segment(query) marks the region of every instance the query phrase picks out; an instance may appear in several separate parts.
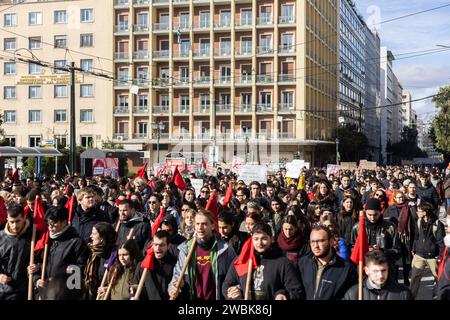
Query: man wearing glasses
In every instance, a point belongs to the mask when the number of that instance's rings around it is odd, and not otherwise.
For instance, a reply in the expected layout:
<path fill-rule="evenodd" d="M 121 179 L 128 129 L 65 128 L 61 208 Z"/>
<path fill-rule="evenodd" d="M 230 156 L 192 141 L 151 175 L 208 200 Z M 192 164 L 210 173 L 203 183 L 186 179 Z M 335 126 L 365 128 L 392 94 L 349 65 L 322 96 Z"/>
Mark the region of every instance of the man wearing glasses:
<path fill-rule="evenodd" d="M 310 237 L 310 243 L 312 255 L 304 256 L 299 260 L 298 265 L 300 274 L 300 278 L 307 300 L 339 300 L 343 298 L 347 290 L 357 283 L 357 274 L 355 266 L 349 261 L 347 261 L 338 256 L 334 248 L 336 239 L 334 239 L 330 230 L 324 226 L 316 226 L 312 231 Z"/>

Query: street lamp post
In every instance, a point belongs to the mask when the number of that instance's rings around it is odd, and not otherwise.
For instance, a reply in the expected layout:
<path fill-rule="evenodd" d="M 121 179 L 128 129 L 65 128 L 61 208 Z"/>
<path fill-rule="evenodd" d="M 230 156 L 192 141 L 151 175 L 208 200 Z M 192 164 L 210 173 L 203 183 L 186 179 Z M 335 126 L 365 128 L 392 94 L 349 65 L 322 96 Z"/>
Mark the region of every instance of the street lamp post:
<path fill-rule="evenodd" d="M 244 131 L 245 141 L 245 160 L 247 164 L 248 161 L 248 137 L 247 132 L 248 128 L 246 127 L 242 127 L 243 133 Z"/>
<path fill-rule="evenodd" d="M 340 160 L 339 149 L 339 139 L 337 138 L 335 139 L 336 145 L 336 161 L 337 163 L 335 164 L 339 164 Z"/>
<path fill-rule="evenodd" d="M 152 126 L 156 129 L 157 139 L 157 162 L 159 165 L 160 157 L 160 151 L 159 153 L 160 148 L 160 144 L 161 132 L 164 128 L 164 125 L 162 121 L 158 121 L 160 122 L 156 122 L 152 123 Z"/>

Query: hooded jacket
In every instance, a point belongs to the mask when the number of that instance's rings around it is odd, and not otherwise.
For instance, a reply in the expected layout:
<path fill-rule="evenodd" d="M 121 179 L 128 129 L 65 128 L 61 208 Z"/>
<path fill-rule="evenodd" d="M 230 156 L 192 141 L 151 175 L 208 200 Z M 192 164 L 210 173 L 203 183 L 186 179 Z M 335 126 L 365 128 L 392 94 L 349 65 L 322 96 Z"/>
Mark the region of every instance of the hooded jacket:
<path fill-rule="evenodd" d="M 81 239 L 86 243 L 90 242 L 90 236 L 92 232 L 92 229 L 96 223 L 104 221 L 106 222 L 110 222 L 108 216 L 96 206 L 92 208 L 85 211 L 82 208 L 80 204 L 75 208 L 72 222 L 72 226 L 78 233 Z"/>
<path fill-rule="evenodd" d="M 250 300 L 274 300 L 278 294 L 284 294 L 290 300 L 304 299 L 304 294 L 299 279 L 299 275 L 294 265 L 284 256 L 282 251 L 277 245 L 273 245 L 269 250 L 261 255 L 255 253 L 258 265 L 257 269 L 253 270 L 252 277 L 253 280 L 250 287 Z M 242 300 L 244 291 L 246 286 L 247 273 L 239 277 L 233 264 L 236 259 L 233 262 L 227 273 L 222 289 L 223 296 L 228 300 Z M 228 288 L 236 285 L 240 287 L 241 295 L 235 299 L 228 299 L 227 294 Z"/>
<path fill-rule="evenodd" d="M 380 289 L 376 289 L 372 287 L 367 278 L 363 283 L 363 300 L 415 300 L 409 288 L 403 285 L 387 279 L 387 283 Z M 347 291 L 345 295 L 343 300 L 358 300 L 358 285 L 356 284 Z"/>
<path fill-rule="evenodd" d="M 419 198 L 423 201 L 429 202 L 432 206 L 433 205 L 434 209 L 437 209 L 439 204 L 439 198 L 436 190 L 432 184 L 428 181 L 426 186 L 425 187 L 420 184 L 417 187 L 417 194 Z"/>
<path fill-rule="evenodd" d="M 32 230 L 31 224 L 27 223 L 27 229 L 21 234 L 17 236 L 9 234 L 6 229 L 0 231 L 0 274 L 4 274 L 11 277 L 11 282 L 5 285 L 0 284 L 0 300 L 17 300 L 26 298 L 27 287 L 28 283 L 27 268 L 29 264 L 31 236 Z"/>
<path fill-rule="evenodd" d="M 120 224 L 117 236 L 117 245 L 119 246 L 126 242 L 127 238 L 130 233 L 131 229 L 133 229 L 131 236 L 131 239 L 134 239 L 138 245 L 138 246 L 141 251 L 145 249 L 145 245 L 151 236 L 151 230 L 149 221 L 142 213 L 136 212 L 134 216 L 130 219 Z M 115 229 L 118 222 L 113 225 Z"/>
<path fill-rule="evenodd" d="M 446 234 L 444 226 L 439 220 L 435 220 L 429 219 L 426 223 L 420 219 L 419 220 L 416 225 L 417 230 L 415 236 L 414 242 L 412 250 L 419 256 L 425 259 L 433 259 L 437 257 L 441 257 L 443 253 L 444 249 L 444 244 L 443 240 Z"/>

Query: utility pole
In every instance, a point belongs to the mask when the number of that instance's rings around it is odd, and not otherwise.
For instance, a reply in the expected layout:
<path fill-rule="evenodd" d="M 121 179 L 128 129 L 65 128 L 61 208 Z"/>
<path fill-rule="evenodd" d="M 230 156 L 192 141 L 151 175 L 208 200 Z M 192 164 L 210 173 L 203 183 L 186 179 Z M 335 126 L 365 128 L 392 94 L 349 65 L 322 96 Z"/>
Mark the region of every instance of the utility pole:
<path fill-rule="evenodd" d="M 71 61 L 70 72 L 71 76 L 70 91 L 70 167 L 72 176 L 76 171 L 76 139 L 75 116 L 75 63 Z"/>

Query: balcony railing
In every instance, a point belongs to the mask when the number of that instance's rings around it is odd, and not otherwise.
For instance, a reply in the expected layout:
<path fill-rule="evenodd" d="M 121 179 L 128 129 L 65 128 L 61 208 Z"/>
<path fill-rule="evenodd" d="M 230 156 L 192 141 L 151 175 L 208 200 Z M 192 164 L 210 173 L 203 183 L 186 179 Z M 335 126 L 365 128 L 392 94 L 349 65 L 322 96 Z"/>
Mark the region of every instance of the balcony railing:
<path fill-rule="evenodd" d="M 168 114 L 169 112 L 169 106 L 153 106 L 152 111 L 153 114 Z"/>
<path fill-rule="evenodd" d="M 151 80 L 142 78 L 140 79 L 135 79 L 132 81 L 134 86 L 135 85 L 141 87 L 149 87 L 150 85 L 150 81 Z"/>
<path fill-rule="evenodd" d="M 217 80 L 216 78 L 216 83 L 221 84 L 227 84 L 231 83 L 231 76 L 220 76 Z"/>
<path fill-rule="evenodd" d="M 279 19 L 279 24 L 290 24 L 295 23 L 295 17 L 293 16 L 280 16 Z"/>
<path fill-rule="evenodd" d="M 268 25 L 272 24 L 272 14 L 270 13 L 262 13 L 261 12 L 260 17 L 257 18 L 257 24 L 260 25 Z"/>
<path fill-rule="evenodd" d="M 215 52 L 215 56 L 230 56 L 231 54 L 231 47 L 226 47 L 224 48 L 216 49 Z"/>
<path fill-rule="evenodd" d="M 246 26 L 250 27 L 252 24 L 252 20 L 248 18 L 249 19 L 242 19 L 238 20 L 237 26 L 241 26 L 242 27 Z"/>
<path fill-rule="evenodd" d="M 278 50 L 280 54 L 281 53 L 295 53 L 295 46 L 291 44 L 282 44 L 284 45 L 280 45 Z"/>
<path fill-rule="evenodd" d="M 189 0 L 173 0 L 173 2 L 174 4 L 178 3 L 182 4 L 180 3 L 189 3 Z"/>
<path fill-rule="evenodd" d="M 271 83 L 273 82 L 273 78 L 271 74 L 260 74 L 258 75 L 257 76 L 257 83 Z"/>
<path fill-rule="evenodd" d="M 251 104 L 241 104 L 240 107 L 240 112 L 252 112 L 252 108 Z"/>
<path fill-rule="evenodd" d="M 209 29 L 211 24 L 209 20 L 201 20 L 195 24 L 194 28 L 201 29 Z"/>
<path fill-rule="evenodd" d="M 295 134 L 292 132 L 278 132 L 278 138 L 281 139 L 293 139 L 295 138 Z"/>
<path fill-rule="evenodd" d="M 152 84 L 152 85 L 157 87 L 159 86 L 164 87 L 169 85 L 169 79 L 165 78 L 154 78 Z"/>
<path fill-rule="evenodd" d="M 220 21 L 217 23 L 215 25 L 216 28 L 229 28 L 231 26 L 231 22 L 230 20 L 226 20 L 224 21 Z"/>
<path fill-rule="evenodd" d="M 244 56 L 248 56 L 252 54 L 252 48 L 246 47 L 242 47 L 244 48 L 240 47 L 242 48 L 236 50 L 236 55 Z"/>
<path fill-rule="evenodd" d="M 175 23 L 173 26 L 173 30 L 177 31 L 178 29 L 182 30 L 186 30 L 190 29 L 191 26 L 190 25 L 188 22 L 184 22 L 180 23 Z"/>
<path fill-rule="evenodd" d="M 149 25 L 143 24 L 138 24 L 134 25 L 134 31 L 137 32 L 148 32 L 149 30 Z"/>
<path fill-rule="evenodd" d="M 148 138 L 148 133 L 135 133 L 133 136 L 134 139 L 144 139 Z"/>
<path fill-rule="evenodd" d="M 169 0 L 153 0 L 152 3 L 155 4 L 168 4 L 169 2 Z"/>
<path fill-rule="evenodd" d="M 294 106 L 293 103 L 280 103 L 278 106 L 279 111 L 285 111 L 287 112 L 292 111 L 294 110 Z"/>
<path fill-rule="evenodd" d="M 295 78 L 293 74 L 279 74 L 279 76 L 278 81 L 281 82 L 294 82 L 295 80 Z"/>
<path fill-rule="evenodd" d="M 129 87 L 129 83 L 127 79 L 116 79 L 118 80 L 114 80 L 114 86 L 117 87 Z"/>
<path fill-rule="evenodd" d="M 269 46 L 261 46 L 257 47 L 257 54 L 273 54 L 273 48 Z"/>
<path fill-rule="evenodd" d="M 149 57 L 149 52 L 147 51 L 137 51 L 133 53 L 133 59 L 148 59 Z"/>
<path fill-rule="evenodd" d="M 119 60 L 125 60 L 129 58 L 129 56 L 128 52 L 115 52 L 114 57 L 114 59 Z"/>
<path fill-rule="evenodd" d="M 168 58 L 169 56 L 169 50 L 159 50 L 161 51 L 157 51 L 153 52 L 153 57 L 156 58 Z"/>
<path fill-rule="evenodd" d="M 272 112 L 273 110 L 272 105 L 270 104 L 257 104 L 257 110 L 255 111 L 260 112 Z"/>
<path fill-rule="evenodd" d="M 150 4 L 150 0 L 135 0 L 132 2 L 136 5 L 146 5 Z"/>
<path fill-rule="evenodd" d="M 210 135 L 209 131 L 207 132 L 197 133 L 194 135 L 194 139 L 198 139 L 202 140 L 211 138 L 210 137 Z"/>
<path fill-rule="evenodd" d="M 115 107 L 114 108 L 114 114 L 128 114 L 129 112 L 129 108 L 126 106 L 117 106 Z"/>
<path fill-rule="evenodd" d="M 216 112 L 231 112 L 231 104 L 217 104 L 216 107 Z"/>
<path fill-rule="evenodd" d="M 210 113 L 210 105 L 200 105 L 199 108 L 199 112 L 202 113 Z"/>
<path fill-rule="evenodd" d="M 180 78 L 174 81 L 174 85 L 179 86 L 185 86 L 189 84 L 189 78 L 187 77 L 183 77 L 181 78 Z"/>
<path fill-rule="evenodd" d="M 129 136 L 128 137 L 128 133 L 114 133 L 113 138 L 113 139 L 118 140 L 128 140 Z"/>
<path fill-rule="evenodd" d="M 148 106 L 135 106 L 134 109 L 134 113 L 137 114 L 147 114 L 148 112 Z"/>
<path fill-rule="evenodd" d="M 114 3 L 115 6 L 128 6 L 129 4 L 129 0 L 115 0 Z"/>
<path fill-rule="evenodd" d="M 130 31 L 130 27 L 126 24 L 120 24 L 116 26 L 114 26 L 114 32 L 126 32 Z"/>
<path fill-rule="evenodd" d="M 250 84 L 252 81 L 252 75 L 250 74 L 243 74 L 245 75 L 240 75 L 240 83 L 243 84 Z"/>
<path fill-rule="evenodd" d="M 194 82 L 194 84 L 210 84 L 211 77 L 209 76 L 201 76 L 203 77 L 198 77 Z"/>
<path fill-rule="evenodd" d="M 209 48 L 205 48 L 195 52 L 195 56 L 200 57 L 209 57 L 210 53 L 210 49 Z"/>
<path fill-rule="evenodd" d="M 169 29 L 169 24 L 167 23 L 154 23 L 153 26 L 154 31 L 168 31 Z"/>
<path fill-rule="evenodd" d="M 179 110 L 177 113 L 189 113 L 189 106 L 181 106 L 180 105 Z"/>
<path fill-rule="evenodd" d="M 179 50 L 178 52 L 176 51 L 175 50 L 174 57 L 185 58 L 189 57 L 189 50 Z"/>

